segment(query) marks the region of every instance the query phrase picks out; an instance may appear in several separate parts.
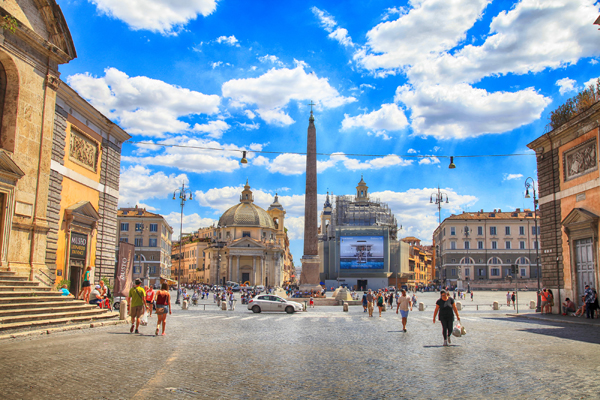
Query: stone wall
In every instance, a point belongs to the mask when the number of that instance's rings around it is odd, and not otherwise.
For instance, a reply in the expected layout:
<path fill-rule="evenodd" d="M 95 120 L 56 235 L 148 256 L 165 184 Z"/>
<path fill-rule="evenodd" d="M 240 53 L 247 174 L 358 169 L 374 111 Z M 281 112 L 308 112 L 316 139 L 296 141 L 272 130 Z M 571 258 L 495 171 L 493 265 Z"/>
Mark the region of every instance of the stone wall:
<path fill-rule="evenodd" d="M 540 256 L 542 264 L 542 282 L 543 286 L 556 288 L 558 286 L 563 287 L 564 283 L 561 225 L 562 218 L 560 200 L 556 200 L 541 204 L 539 209 L 540 215 Z M 538 171 L 539 198 L 560 192 L 560 165 L 558 147 L 539 156 L 537 161 Z"/>

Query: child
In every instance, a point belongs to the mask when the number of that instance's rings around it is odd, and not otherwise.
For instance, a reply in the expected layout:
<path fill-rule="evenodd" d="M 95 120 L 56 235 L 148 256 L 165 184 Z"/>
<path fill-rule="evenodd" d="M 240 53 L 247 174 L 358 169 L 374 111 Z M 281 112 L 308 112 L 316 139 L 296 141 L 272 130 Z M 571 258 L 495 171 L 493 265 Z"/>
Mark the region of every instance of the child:
<path fill-rule="evenodd" d="M 314 299 L 311 295 L 310 299 L 310 303 L 309 304 L 311 308 L 314 308 Z"/>

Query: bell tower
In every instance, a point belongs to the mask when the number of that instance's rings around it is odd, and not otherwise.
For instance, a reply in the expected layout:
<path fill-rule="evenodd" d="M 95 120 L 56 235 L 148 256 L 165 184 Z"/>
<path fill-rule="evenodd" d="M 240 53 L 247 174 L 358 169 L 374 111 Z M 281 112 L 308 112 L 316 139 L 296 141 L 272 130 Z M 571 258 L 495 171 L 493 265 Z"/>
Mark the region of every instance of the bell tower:
<path fill-rule="evenodd" d="M 357 192 L 356 193 L 356 201 L 359 202 L 367 202 L 369 201 L 368 192 L 368 187 L 364 181 L 363 177 L 361 174 L 361 179 L 356 188 Z"/>

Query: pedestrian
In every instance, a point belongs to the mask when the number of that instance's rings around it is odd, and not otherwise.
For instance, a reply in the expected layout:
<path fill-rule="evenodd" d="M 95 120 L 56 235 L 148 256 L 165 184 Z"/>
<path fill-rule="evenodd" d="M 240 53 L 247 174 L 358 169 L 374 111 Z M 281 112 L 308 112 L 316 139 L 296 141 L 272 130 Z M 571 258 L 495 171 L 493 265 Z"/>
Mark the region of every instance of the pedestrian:
<path fill-rule="evenodd" d="M 229 302 L 230 310 L 234 311 L 235 307 L 235 300 L 233 291 L 230 291 L 229 294 Z"/>
<path fill-rule="evenodd" d="M 309 302 L 310 307 L 313 308 L 314 308 L 314 299 L 312 295 L 311 296 Z"/>
<path fill-rule="evenodd" d="M 362 300 L 362 304 L 365 314 L 367 311 L 367 292 L 364 292 L 363 295 Z"/>
<path fill-rule="evenodd" d="M 146 301 L 149 306 L 149 317 L 153 316 L 152 315 L 153 307 L 155 299 L 155 297 L 154 299 L 155 293 L 152 287 L 152 286 L 146 288 Z"/>
<path fill-rule="evenodd" d="M 381 317 L 381 313 L 384 306 L 384 299 L 383 295 L 381 291 L 379 291 L 378 294 L 377 300 L 377 304 L 379 311 L 379 317 Z"/>
<path fill-rule="evenodd" d="M 510 291 L 507 291 L 506 298 L 507 302 L 507 306 L 510 306 L 511 299 L 511 295 Z"/>
<path fill-rule="evenodd" d="M 403 332 L 407 332 L 406 326 L 409 309 L 410 304 L 410 311 L 412 311 L 413 306 L 410 298 L 406 294 L 406 292 L 403 288 L 402 293 L 397 302 L 397 307 L 396 314 L 398 314 L 399 309 L 402 318 Z"/>
<path fill-rule="evenodd" d="M 516 293 L 514 292 L 512 292 L 511 296 L 512 306 L 513 304 L 513 309 L 515 309 Z"/>
<path fill-rule="evenodd" d="M 161 288 L 156 294 L 156 312 L 158 320 L 156 329 L 155 336 L 158 336 L 160 326 L 162 325 L 162 336 L 166 335 L 165 331 L 167 312 L 170 316 L 171 312 L 171 297 L 166 283 L 162 283 Z"/>
<path fill-rule="evenodd" d="M 548 314 L 552 314 L 552 308 L 554 305 L 554 300 L 552 291 L 549 288 L 547 291 L 547 308 L 546 313 Z"/>
<path fill-rule="evenodd" d="M 451 342 L 451 337 L 453 328 L 454 316 L 455 313 L 459 322 L 460 318 L 453 298 L 449 297 L 447 292 L 443 290 L 440 297 L 436 302 L 436 307 L 434 312 L 433 321 L 434 325 L 436 323 L 436 319 L 439 311 L 439 319 L 442 325 L 444 342 L 443 341 L 443 346 L 448 346 Z"/>
<path fill-rule="evenodd" d="M 77 297 L 79 299 L 83 299 L 87 304 L 89 301 L 89 297 L 91 290 L 91 284 L 90 280 L 91 270 L 91 266 L 88 266 L 85 270 L 82 276 L 82 287 Z"/>
<path fill-rule="evenodd" d="M 367 298 L 367 304 L 369 317 L 373 317 L 374 298 L 374 297 L 370 288 L 368 291 Z"/>
<path fill-rule="evenodd" d="M 548 301 L 548 295 L 547 290 L 545 287 L 540 294 L 541 300 L 541 314 L 544 314 L 547 307 Z"/>
<path fill-rule="evenodd" d="M 127 299 L 127 303 L 130 304 L 130 308 L 131 324 L 130 333 L 133 333 L 135 324 L 135 333 L 139 333 L 139 329 L 140 319 L 143 315 L 146 308 L 146 294 L 144 289 L 141 285 L 142 281 L 138 278 L 136 278 L 135 283 L 136 286 L 130 289 Z"/>
<path fill-rule="evenodd" d="M 470 297 L 471 297 L 471 301 L 473 301 L 473 290 L 471 290 Z"/>
<path fill-rule="evenodd" d="M 586 318 L 591 319 L 595 318 L 594 317 L 594 312 L 595 308 L 594 304 L 596 299 L 593 291 L 590 287 L 589 285 L 585 285 L 585 289 L 584 294 L 585 298 L 585 302 Z"/>
<path fill-rule="evenodd" d="M 413 293 L 412 298 L 412 306 L 415 306 L 417 303 L 417 297 L 415 293 Z"/>

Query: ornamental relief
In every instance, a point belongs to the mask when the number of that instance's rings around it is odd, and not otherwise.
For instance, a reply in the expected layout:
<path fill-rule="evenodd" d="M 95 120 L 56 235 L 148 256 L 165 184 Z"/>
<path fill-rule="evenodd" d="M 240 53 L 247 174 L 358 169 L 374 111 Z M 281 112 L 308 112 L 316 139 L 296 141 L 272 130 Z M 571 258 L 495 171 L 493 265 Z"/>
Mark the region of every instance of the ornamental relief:
<path fill-rule="evenodd" d="M 565 182 L 566 181 L 597 169 L 597 163 L 596 140 L 592 139 L 564 153 Z"/>
<path fill-rule="evenodd" d="M 94 172 L 97 172 L 98 149 L 98 143 L 90 139 L 71 125 L 71 131 L 69 155 L 70 160 Z"/>

